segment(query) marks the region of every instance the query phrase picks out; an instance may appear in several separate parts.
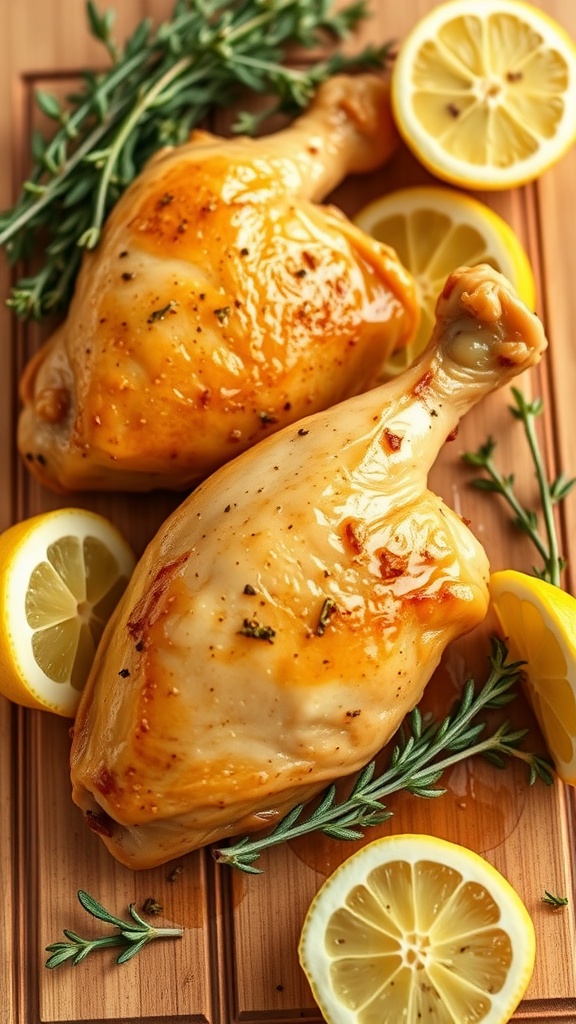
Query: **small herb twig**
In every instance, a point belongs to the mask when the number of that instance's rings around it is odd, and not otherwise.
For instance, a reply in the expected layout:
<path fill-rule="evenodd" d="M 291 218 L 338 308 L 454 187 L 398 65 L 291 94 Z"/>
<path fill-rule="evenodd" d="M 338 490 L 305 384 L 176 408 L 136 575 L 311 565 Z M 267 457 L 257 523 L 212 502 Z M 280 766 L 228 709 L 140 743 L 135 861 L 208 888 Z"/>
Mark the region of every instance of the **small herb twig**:
<path fill-rule="evenodd" d="M 545 540 L 539 530 L 538 515 L 534 510 L 525 508 L 518 499 L 514 490 L 514 475 L 503 476 L 492 458 L 497 443 L 490 437 L 476 452 L 466 452 L 462 457 L 467 464 L 482 469 L 486 475 L 472 479 L 471 483 L 475 488 L 496 493 L 502 496 L 512 510 L 514 524 L 529 536 L 544 564 L 543 568 L 534 568 L 534 574 L 559 587 L 565 560 L 560 553 L 554 519 L 554 506 L 565 498 L 576 483 L 576 479 L 568 479 L 561 473 L 551 483 L 547 477 L 544 461 L 538 443 L 534 421 L 543 413 L 543 401 L 539 397 L 529 403 L 518 389 L 511 388 L 515 405 L 510 407 L 511 414 L 522 423 L 535 470 L 544 522 Z"/>
<path fill-rule="evenodd" d="M 477 718 L 485 710 L 502 707 L 514 699 L 517 683 L 522 672 L 523 662 L 507 663 L 507 648 L 501 639 L 493 636 L 490 660 L 490 675 L 478 693 L 471 678 L 464 683 L 462 695 L 450 714 L 440 722 L 416 709 L 409 715 L 400 731 L 400 740 L 393 750 L 387 767 L 377 775 L 375 760 L 368 764 L 357 777 L 350 793 L 338 801 L 336 788 L 333 784 L 324 792 L 319 804 L 308 817 L 304 816 L 304 804 L 297 805 L 268 835 L 245 837 L 233 845 L 212 851 L 216 861 L 252 873 L 262 873 L 254 863 L 267 848 L 317 831 L 336 839 L 351 840 L 362 838 L 365 828 L 382 824 L 393 814 L 382 801 L 393 793 L 406 790 L 420 797 L 437 798 L 447 791 L 437 785 L 445 771 L 454 764 L 481 754 L 501 768 L 509 756 L 523 761 L 528 768 L 530 785 L 538 778 L 550 785 L 553 777 L 551 764 L 541 756 L 518 749 L 527 729 L 515 730 L 506 722 L 496 727 L 492 733 L 481 738 L 487 724 Z"/>
<path fill-rule="evenodd" d="M 541 898 L 542 902 L 550 906 L 555 909 L 559 909 L 568 905 L 569 901 L 568 897 L 564 897 L 553 894 L 547 890 L 545 890 L 545 894 Z"/>
<path fill-rule="evenodd" d="M 183 928 L 159 928 L 151 925 L 140 917 L 132 903 L 129 907 L 130 920 L 126 921 L 111 914 L 97 901 L 83 890 L 79 890 L 77 895 L 80 903 L 85 910 L 94 917 L 116 928 L 114 933 L 93 939 L 84 939 L 70 929 L 63 930 L 67 940 L 52 943 L 46 947 L 46 951 L 51 953 L 44 966 L 53 969 L 68 961 L 75 965 L 79 964 L 89 954 L 96 950 L 117 946 L 125 947 L 115 962 L 122 964 L 133 958 L 138 953 L 151 941 L 160 938 L 180 938 L 183 934 Z"/>

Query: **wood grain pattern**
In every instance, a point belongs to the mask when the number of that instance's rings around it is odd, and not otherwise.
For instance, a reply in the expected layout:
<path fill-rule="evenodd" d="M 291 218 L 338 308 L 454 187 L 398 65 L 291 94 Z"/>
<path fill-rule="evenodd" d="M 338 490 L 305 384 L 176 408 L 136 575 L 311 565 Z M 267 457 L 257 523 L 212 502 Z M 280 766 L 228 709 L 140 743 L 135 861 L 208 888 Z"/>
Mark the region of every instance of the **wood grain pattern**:
<path fill-rule="evenodd" d="M 26 712 L 0 701 L 0 865 L 5 890 L 0 905 L 0 1019 L 10 1024 L 45 1022 L 204 1022 L 214 1024 L 320 1021 L 297 961 L 296 944 L 307 905 L 323 880 L 357 846 L 312 837 L 272 851 L 262 858 L 263 876 L 245 877 L 216 867 L 208 850 L 192 854 L 163 868 L 135 874 L 115 863 L 70 803 L 68 773 L 68 723 L 46 714 Z M 368 838 L 390 831 L 426 831 L 466 844 L 486 856 L 517 887 L 535 921 L 538 946 L 537 965 L 529 990 L 514 1019 L 532 1024 L 548 1021 L 576 1022 L 575 930 L 574 795 L 561 786 L 528 788 L 520 765 L 499 773 L 487 763 L 456 766 L 449 778 L 447 796 L 435 802 L 400 796 L 389 803 L 395 817 Z M 576 202 L 576 150 L 535 184 L 512 192 L 478 195 L 511 222 L 528 249 L 538 279 L 538 310 L 546 325 L 551 347 L 542 366 L 520 385 L 527 394 L 543 394 L 547 406 L 540 433 L 550 466 L 575 476 L 576 372 L 573 326 L 576 321 Z M 34 87 L 47 79 L 71 77 L 83 66 L 101 66 L 102 54 L 86 32 L 83 5 L 77 0 L 4 0 L 0 5 L 0 148 L 0 207 L 10 205 L 25 173 Z M 432 486 L 468 520 L 485 545 L 493 567 L 531 568 L 529 543 L 507 526 L 505 512 L 493 499 L 471 492 L 459 456 L 491 434 L 497 438 L 499 463 L 515 470 L 527 499 L 535 498 L 535 485 L 527 466 L 521 431 L 507 413 L 508 394 L 499 394 L 486 401 L 465 420 L 455 443 L 446 446 L 434 470 Z M 122 968 L 104 953 L 75 968 L 45 971 L 43 949 L 68 926 L 86 934 L 93 926 L 76 901 L 77 888 L 85 888 L 118 914 L 152 895 L 162 904 L 164 920 L 187 926 L 182 941 L 155 944 Z M 20 326 L 0 308 L 2 395 L 0 406 L 0 530 L 15 520 L 62 503 L 32 481 L 15 457 L 14 430 L 19 372 L 25 359 L 41 340 L 39 328 Z M 178 499 L 171 495 L 119 496 L 78 495 L 74 503 L 108 514 L 130 538 L 139 552 Z M 449 650 L 425 698 L 438 706 L 451 703 L 465 674 L 486 675 L 488 624 Z M 386 168 L 370 177 L 346 182 L 333 198 L 351 215 L 372 196 L 402 185 L 432 180 L 403 148 Z M 429 0 L 373 0 L 373 19 L 356 42 L 401 38 L 416 18 L 435 5 Z M 116 4 L 118 36 L 123 37 L 143 15 L 163 18 L 173 6 L 168 0 L 124 0 Z M 570 496 L 558 518 L 564 552 L 576 557 L 576 496 Z M 572 0 L 547 0 L 538 4 L 576 36 L 576 6 Z M 540 902 L 545 888 L 570 896 L 569 908 L 554 914 Z M 526 705 L 514 708 L 514 717 L 538 733 Z M 11 274 L 0 264 L 0 291 L 6 296 Z M 569 564 L 565 587 L 575 594 L 576 574 Z"/>

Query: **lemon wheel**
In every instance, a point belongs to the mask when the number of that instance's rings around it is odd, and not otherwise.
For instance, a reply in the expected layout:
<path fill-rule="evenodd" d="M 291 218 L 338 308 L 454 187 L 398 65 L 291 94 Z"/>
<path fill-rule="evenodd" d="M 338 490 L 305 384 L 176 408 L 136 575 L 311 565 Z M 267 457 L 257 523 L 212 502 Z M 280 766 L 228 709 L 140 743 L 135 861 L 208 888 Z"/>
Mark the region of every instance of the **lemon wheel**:
<path fill-rule="evenodd" d="M 312 902 L 304 922 L 299 949 L 300 961 L 327 1024 L 461 1024 L 466 1020 L 478 1024 L 503 1024 L 508 1021 L 526 990 L 534 966 L 535 944 L 533 923 L 518 894 L 501 874 L 480 856 L 461 846 L 426 835 L 387 836 L 366 846 L 347 860 L 328 878 Z"/>
<path fill-rule="evenodd" d="M 125 540 L 107 519 L 85 510 L 68 508 L 39 515 L 16 524 L 0 535 L 0 693 L 23 706 L 50 710 L 64 716 L 74 716 L 103 629 L 134 569 L 135 557 Z"/>
<path fill-rule="evenodd" d="M 491 574 L 490 591 L 492 605 L 506 640 L 511 659 L 526 661 L 525 675 L 527 692 L 560 778 L 572 785 L 576 785 L 576 599 L 558 588 L 538 578 L 513 570 L 504 570 Z"/>
<path fill-rule="evenodd" d="M 530 262 L 520 241 L 511 227 L 489 207 L 472 197 L 443 186 L 423 186 L 397 190 L 374 200 L 356 215 L 355 222 L 362 230 L 394 248 L 399 258 L 415 279 L 421 312 L 420 326 L 416 335 L 408 345 L 392 354 L 383 367 L 382 377 L 394 376 L 411 364 L 427 344 L 433 329 L 436 301 L 449 274 L 460 266 L 487 263 L 506 276 L 526 306 L 533 310 L 536 303 L 535 282 Z"/>
<path fill-rule="evenodd" d="M 402 137 L 421 163 L 439 178 L 469 189 L 505 189 L 533 180 L 560 158 L 576 138 L 576 46 L 566 31 L 544 12 L 520 0 L 452 0 L 438 5 L 418 22 L 402 44 L 392 73 L 392 102 L 395 121 Z"/>

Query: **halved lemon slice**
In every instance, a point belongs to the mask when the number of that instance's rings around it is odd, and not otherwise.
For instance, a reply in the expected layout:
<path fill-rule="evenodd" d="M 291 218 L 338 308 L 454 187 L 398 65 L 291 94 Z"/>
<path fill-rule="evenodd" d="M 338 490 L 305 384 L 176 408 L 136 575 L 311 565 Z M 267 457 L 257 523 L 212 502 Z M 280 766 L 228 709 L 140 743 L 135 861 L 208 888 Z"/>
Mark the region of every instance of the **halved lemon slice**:
<path fill-rule="evenodd" d="M 560 779 L 572 785 L 576 785 L 576 599 L 559 588 L 537 578 L 514 570 L 503 570 L 492 574 L 490 581 L 490 594 L 493 607 L 508 645 L 511 659 L 526 661 L 526 689 Z"/>
<path fill-rule="evenodd" d="M 566 31 L 541 10 L 520 0 L 450 0 L 437 6 L 418 22 L 401 46 L 392 74 L 392 104 L 397 127 L 409 148 L 426 168 L 441 179 L 472 189 L 505 189 L 534 179 L 559 159 L 576 138 L 576 46 Z"/>
<path fill-rule="evenodd" d="M 421 311 L 420 327 L 415 337 L 407 346 L 392 354 L 383 367 L 383 377 L 390 377 L 400 372 L 413 362 L 429 341 L 435 321 L 434 313 L 437 299 L 449 274 L 459 266 L 487 263 L 506 276 L 529 309 L 535 309 L 536 295 L 534 278 L 528 257 L 520 241 L 510 226 L 489 207 L 475 199 L 449 188 L 437 186 L 423 186 L 397 190 L 374 200 L 356 215 L 355 223 L 368 234 L 394 248 L 401 261 L 414 277 Z"/>
<path fill-rule="evenodd" d="M 12 700 L 27 707 L 47 709 L 64 716 L 74 716 L 104 626 L 129 580 L 135 565 L 135 556 L 116 528 L 104 518 L 87 510 L 68 508 L 45 513 L 19 522 L 0 535 L 0 693 Z"/>
<path fill-rule="evenodd" d="M 497 870 L 471 850 L 428 835 L 387 836 L 366 846 L 343 863 L 323 885 L 310 906 L 303 927 L 299 949 L 300 961 L 327 1024 L 442 1024 L 505 1024 L 523 996 L 534 968 L 535 942 L 533 923 L 518 894 Z"/>

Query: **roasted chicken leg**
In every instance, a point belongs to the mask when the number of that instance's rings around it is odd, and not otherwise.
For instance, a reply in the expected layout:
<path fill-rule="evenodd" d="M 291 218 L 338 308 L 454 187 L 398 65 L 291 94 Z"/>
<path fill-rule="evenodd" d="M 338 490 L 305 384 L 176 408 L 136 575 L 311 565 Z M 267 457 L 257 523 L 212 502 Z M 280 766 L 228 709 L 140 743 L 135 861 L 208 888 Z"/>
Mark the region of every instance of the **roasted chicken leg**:
<path fill-rule="evenodd" d="M 187 488 L 271 432 L 370 386 L 390 351 L 408 341 L 417 325 L 418 311 L 413 282 L 392 251 L 366 237 L 335 208 L 317 204 L 346 174 L 376 169 L 396 146 L 387 86 L 377 76 L 337 77 L 321 86 L 311 109 L 284 131 L 259 139 L 222 139 L 197 130 L 186 145 L 157 154 L 111 212 L 97 251 L 86 255 L 66 321 L 27 366 L 21 383 L 22 411 L 17 444 L 29 467 L 44 483 L 58 490 Z"/>
<path fill-rule="evenodd" d="M 224 467 L 202 484 L 169 518 L 149 546 L 103 638 L 75 721 L 71 760 L 73 798 L 116 858 L 132 868 L 149 868 L 222 837 L 266 827 L 331 781 L 359 769 L 382 747 L 420 697 L 447 644 L 482 621 L 488 602 L 486 554 L 463 521 L 427 488 L 427 475 L 439 450 L 464 413 L 487 394 L 538 361 L 546 343 L 540 322 L 520 304 L 507 281 L 488 266 L 458 271 L 449 278 L 437 304 L 437 324 L 430 346 L 413 367 L 391 382 L 286 428 Z"/>

